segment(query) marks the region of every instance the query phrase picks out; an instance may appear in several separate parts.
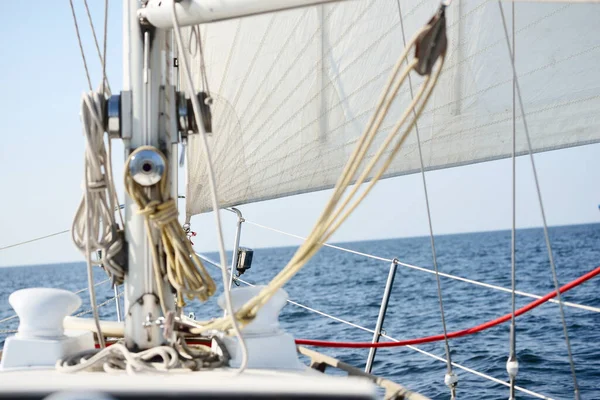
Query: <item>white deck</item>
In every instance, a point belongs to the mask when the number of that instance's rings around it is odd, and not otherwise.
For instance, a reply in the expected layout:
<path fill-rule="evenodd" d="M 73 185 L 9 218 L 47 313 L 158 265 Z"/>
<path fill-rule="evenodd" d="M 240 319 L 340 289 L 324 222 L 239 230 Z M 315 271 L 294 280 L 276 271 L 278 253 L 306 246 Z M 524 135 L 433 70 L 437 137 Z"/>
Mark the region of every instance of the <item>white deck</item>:
<path fill-rule="evenodd" d="M 0 371 L 0 396 L 9 393 L 16 396 L 23 395 L 45 395 L 56 391 L 99 392 L 126 395 L 142 395 L 146 393 L 156 395 L 194 394 L 198 396 L 222 395 L 247 396 L 265 395 L 269 397 L 274 395 L 313 396 L 325 397 L 334 396 L 341 398 L 361 398 L 365 399 L 377 397 L 376 388 L 368 381 L 362 378 L 329 376 L 310 370 L 300 373 L 260 370 L 249 370 L 240 375 L 236 375 L 236 369 L 224 369 L 186 373 L 143 374 L 129 375 L 125 373 L 117 374 L 110 374 L 99 372 L 60 373 L 54 370 L 30 370 Z"/>

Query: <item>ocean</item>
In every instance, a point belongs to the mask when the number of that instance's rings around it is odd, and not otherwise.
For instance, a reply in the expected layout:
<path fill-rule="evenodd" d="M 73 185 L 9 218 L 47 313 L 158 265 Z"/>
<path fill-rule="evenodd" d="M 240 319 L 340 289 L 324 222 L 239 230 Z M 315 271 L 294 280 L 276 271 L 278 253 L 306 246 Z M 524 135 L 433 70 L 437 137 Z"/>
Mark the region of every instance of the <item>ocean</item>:
<path fill-rule="evenodd" d="M 366 328 L 374 330 L 390 263 L 324 247 L 286 287 L 290 299 Z M 546 303 L 517 319 L 517 353 L 520 365 L 517 385 L 556 399 L 573 399 L 573 385 L 558 304 Z M 490 232 L 436 236 L 438 263 L 441 272 L 510 288 L 510 231 Z M 384 325 L 385 334 L 398 339 L 410 339 L 442 333 L 435 275 L 398 266 Z M 443 383 L 447 365 L 410 348 L 379 349 L 374 362 L 373 373 L 383 376 L 434 399 L 449 399 L 449 390 Z M 511 295 L 507 293 L 442 277 L 441 282 L 448 331 L 462 330 L 511 312 Z M 582 399 L 600 399 L 600 313 L 565 306 L 566 318 Z M 600 224 L 551 227 L 550 232 L 560 284 L 566 284 L 600 265 Z M 78 290 L 87 286 L 84 263 L 72 263 L 5 268 L 0 268 L 0 320 L 13 314 L 7 298 L 14 290 L 30 287 L 52 287 Z M 453 362 L 507 382 L 506 361 L 509 349 L 509 322 L 480 333 L 450 341 L 451 355 Z M 554 290 L 542 229 L 524 229 L 517 232 L 517 290 L 542 295 Z M 373 334 L 288 304 L 281 314 L 281 325 L 298 338 L 345 341 L 370 341 Z M 429 237 L 418 237 L 336 244 L 342 247 L 431 269 L 432 263 Z M 264 284 L 280 270 L 295 252 L 295 247 L 255 249 L 252 267 L 241 278 L 255 284 Z M 509 394 L 506 387 L 455 367 L 459 380 L 457 391 L 459 399 L 507 399 Z M 599 307 L 598 276 L 563 295 L 565 301 Z M 364 369 L 368 349 L 321 349 L 317 350 Z M 194 303 L 185 309 L 200 319 L 221 315 L 214 298 L 204 304 Z M 445 359 L 443 341 L 415 347 Z M 98 304 L 107 301 L 114 295 L 112 289 L 105 283 L 97 288 Z M 114 302 L 100 308 L 101 318 L 116 319 Z M 18 319 L 4 322 L 0 332 L 17 328 Z M 80 311 L 89 310 L 88 293 L 82 293 L 83 304 Z M 517 308 L 534 300 L 517 295 Z M 207 266 L 215 281 L 220 281 L 219 271 Z M 95 276 L 97 283 L 106 277 L 99 269 Z M 518 393 L 518 398 L 531 398 L 528 394 Z M 0 333 L 1 344 L 7 333 Z M 217 254 L 207 254 L 216 261 Z"/>

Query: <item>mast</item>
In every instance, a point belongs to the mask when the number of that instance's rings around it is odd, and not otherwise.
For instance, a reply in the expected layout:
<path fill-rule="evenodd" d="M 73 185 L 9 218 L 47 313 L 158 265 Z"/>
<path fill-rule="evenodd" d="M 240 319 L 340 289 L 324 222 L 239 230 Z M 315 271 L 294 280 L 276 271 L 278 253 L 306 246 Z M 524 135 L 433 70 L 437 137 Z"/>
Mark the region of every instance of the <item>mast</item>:
<path fill-rule="evenodd" d="M 164 97 L 161 93 L 161 78 L 164 59 L 165 30 L 148 29 L 141 26 L 137 13 L 141 5 L 139 0 L 123 0 L 123 84 L 122 105 L 130 98 L 129 107 L 122 107 L 123 135 L 126 159 L 134 149 L 144 145 L 151 145 L 163 150 L 165 156 L 169 157 L 169 153 L 164 150 L 167 140 L 165 127 L 159 116 L 164 103 Z M 125 230 L 128 249 L 128 269 L 125 276 L 125 336 L 127 347 L 131 349 L 145 349 L 161 345 L 164 340 L 157 319 L 162 316 L 153 269 L 151 249 L 147 239 L 144 217 L 137 213 L 137 207 L 130 197 L 126 195 L 125 208 Z M 164 281 L 164 299 L 168 299 L 167 308 L 174 309 L 169 283 Z M 172 179 L 166 173 L 161 179 Z"/>

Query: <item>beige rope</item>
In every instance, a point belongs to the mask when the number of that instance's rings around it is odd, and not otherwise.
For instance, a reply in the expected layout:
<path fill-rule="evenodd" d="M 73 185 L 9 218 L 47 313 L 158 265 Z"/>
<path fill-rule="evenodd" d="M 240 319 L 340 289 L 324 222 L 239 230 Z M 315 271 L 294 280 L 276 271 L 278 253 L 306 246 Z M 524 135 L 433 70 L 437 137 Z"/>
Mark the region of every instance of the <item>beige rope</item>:
<path fill-rule="evenodd" d="M 345 193 L 366 157 L 383 122 L 400 89 L 413 67 L 417 64 L 417 60 L 413 60 L 402 70 L 403 65 L 418 38 L 430 26 L 426 26 L 418 32 L 406 47 L 396 64 L 365 130 L 359 140 L 336 185 L 329 201 L 317 221 L 311 233 L 286 266 L 259 294 L 249 301 L 235 314 L 242 323 L 248 323 L 253 319 L 259 309 L 282 287 L 294 276 L 334 233 L 364 199 L 389 167 L 415 125 L 435 87 L 444 63 L 444 54 L 440 57 L 435 72 L 425 78 L 419 90 L 403 114 L 396 123 L 376 153 L 354 183 L 353 189 L 344 197 Z M 226 330 L 230 328 L 230 320 L 222 318 L 202 328 L 203 332 L 211 329 Z M 357 196 L 360 187 L 383 159 L 383 164 L 378 168 L 366 188 Z M 412 114 L 414 115 L 398 139 L 397 134 Z"/>
<path fill-rule="evenodd" d="M 149 188 L 156 191 L 155 198 L 150 199 L 146 193 L 146 188 L 137 184 L 129 173 L 129 163 L 135 155 L 144 150 L 152 150 L 158 153 L 164 160 L 165 170 L 164 174 L 168 175 L 168 162 L 162 153 L 152 146 L 141 146 L 134 151 L 127 160 L 125 167 L 125 187 L 128 194 L 135 202 L 139 209 L 138 213 L 144 216 L 147 235 L 151 245 L 153 260 L 153 267 L 161 306 L 166 316 L 166 309 L 162 291 L 165 274 L 171 285 L 177 290 L 177 305 L 181 307 L 185 306 L 184 296 L 190 299 L 196 298 L 205 301 L 215 293 L 216 287 L 201 261 L 195 253 L 185 233 L 178 220 L 178 213 L 175 199 L 171 198 L 167 185 L 167 179 L 161 179 L 155 186 Z M 157 245 L 159 241 L 162 245 L 162 251 L 166 258 L 166 272 L 161 267 L 161 256 Z M 154 235 L 153 230 L 157 230 L 160 236 L 160 240 Z"/>

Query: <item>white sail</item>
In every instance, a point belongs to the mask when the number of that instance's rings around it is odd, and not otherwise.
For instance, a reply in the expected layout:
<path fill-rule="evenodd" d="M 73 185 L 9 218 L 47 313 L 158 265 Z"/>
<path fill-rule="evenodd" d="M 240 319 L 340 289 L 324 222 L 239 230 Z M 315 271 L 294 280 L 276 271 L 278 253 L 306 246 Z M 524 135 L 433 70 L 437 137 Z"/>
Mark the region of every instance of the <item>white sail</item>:
<path fill-rule="evenodd" d="M 215 164 L 220 205 L 227 206 L 280 197 L 332 187 L 370 116 L 389 72 L 404 46 L 397 0 L 356 0 L 202 25 L 201 30 L 209 89 L 213 99 L 213 133 L 209 140 Z M 513 94 L 512 71 L 498 3 L 493 0 L 454 1 L 447 11 L 449 48 L 444 70 L 428 106 L 418 122 L 426 168 L 432 170 L 502 158 L 511 155 Z M 600 6 L 592 4 L 556 4 L 520 3 L 515 5 L 516 63 L 529 130 L 535 152 L 600 142 Z M 193 134 L 189 142 L 188 162 L 187 213 L 193 215 L 211 209 L 204 161 L 197 138 Z M 407 41 L 432 16 L 440 0 L 413 1 L 403 0 L 400 4 Z M 419 162 L 415 135 L 411 134 L 386 176 L 395 176 L 419 171 Z M 410 101 L 410 92 L 404 87 L 380 132 L 389 129 Z M 526 152 L 526 140 L 517 102 L 517 152 Z M 199 55 L 192 49 L 197 88 L 201 88 Z M 503 5 L 510 32 L 512 3 Z M 413 86 L 419 86 L 420 78 L 413 74 Z"/>

